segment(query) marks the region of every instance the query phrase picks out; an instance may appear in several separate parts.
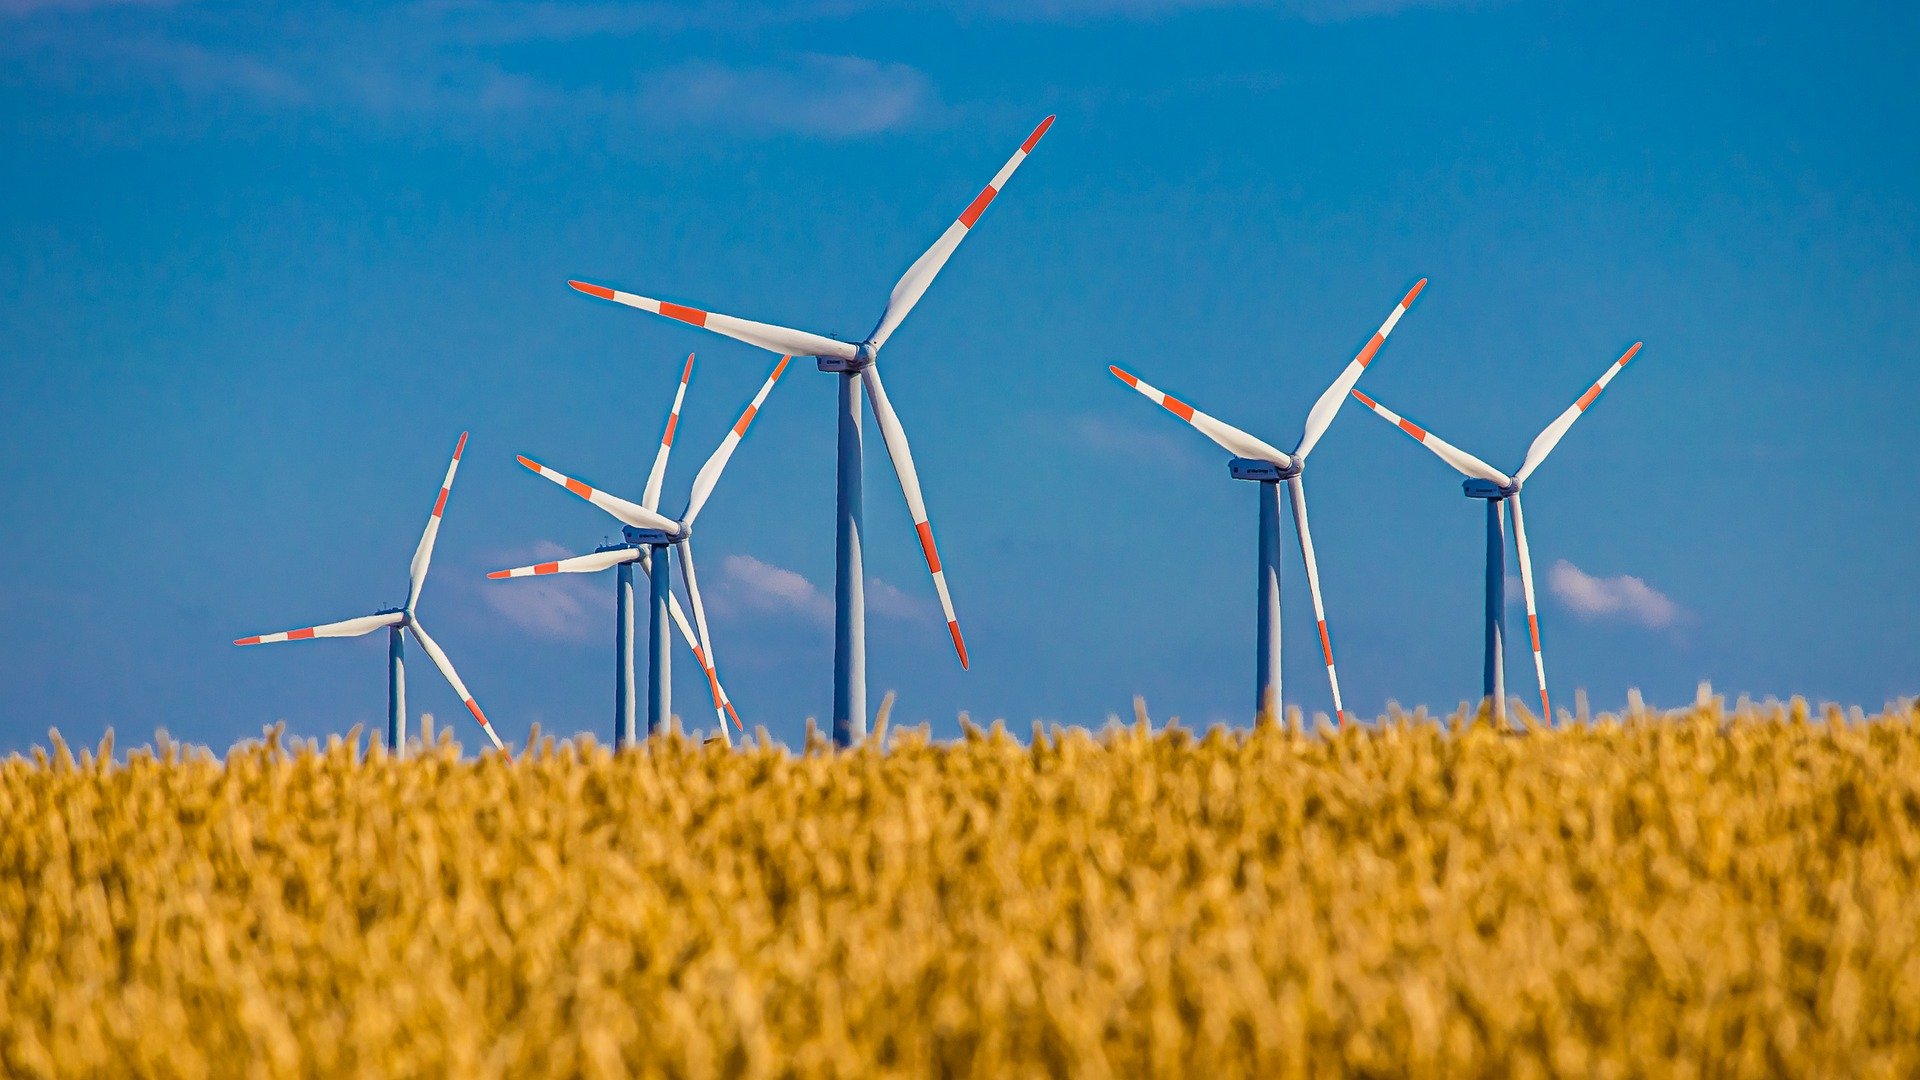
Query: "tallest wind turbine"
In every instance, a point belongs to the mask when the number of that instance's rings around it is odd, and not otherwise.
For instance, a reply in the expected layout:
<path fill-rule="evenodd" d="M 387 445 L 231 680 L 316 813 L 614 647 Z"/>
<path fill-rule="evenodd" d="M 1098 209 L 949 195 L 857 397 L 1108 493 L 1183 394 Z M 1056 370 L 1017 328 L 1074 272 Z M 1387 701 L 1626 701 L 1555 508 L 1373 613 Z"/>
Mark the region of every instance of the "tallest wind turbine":
<path fill-rule="evenodd" d="M 578 281 L 568 283 L 578 291 L 693 325 L 776 353 L 816 357 L 820 371 L 839 373 L 834 741 L 843 747 L 862 740 L 866 733 L 865 636 L 863 572 L 862 425 L 863 395 L 872 400 L 875 419 L 899 480 L 960 662 L 968 667 L 967 652 L 947 586 L 906 434 L 887 396 L 877 364 L 877 354 L 926 291 L 978 219 L 1051 126 L 1054 116 L 1047 116 L 960 215 L 896 283 L 874 328 L 861 342 L 846 342 L 800 330 L 757 322 Z"/>

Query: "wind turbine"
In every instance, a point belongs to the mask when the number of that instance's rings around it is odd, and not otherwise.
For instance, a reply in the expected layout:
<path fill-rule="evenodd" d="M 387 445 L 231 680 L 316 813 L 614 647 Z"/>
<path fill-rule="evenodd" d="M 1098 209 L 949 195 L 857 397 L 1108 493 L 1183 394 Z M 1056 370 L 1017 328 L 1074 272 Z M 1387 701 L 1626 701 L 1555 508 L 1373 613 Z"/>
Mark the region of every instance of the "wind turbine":
<path fill-rule="evenodd" d="M 1323 605 L 1302 480 L 1307 457 L 1331 423 L 1352 388 L 1427 282 L 1424 278 L 1414 284 L 1359 353 L 1317 400 L 1309 413 L 1298 445 L 1290 454 L 1190 406 L 1117 367 L 1109 366 L 1110 373 L 1181 419 L 1236 457 L 1228 463 L 1232 478 L 1259 482 L 1259 528 L 1256 621 L 1256 715 L 1264 719 L 1276 716 L 1281 700 L 1281 670 L 1279 482 L 1287 483 L 1336 715 L 1344 723 L 1344 712 Z"/>
<path fill-rule="evenodd" d="M 1494 716 L 1505 719 L 1504 654 L 1505 614 L 1505 533 L 1502 507 L 1510 504 L 1516 549 L 1528 620 L 1534 664 L 1545 720 L 1553 720 L 1545 676 L 1531 564 L 1520 494 L 1523 485 L 1573 425 L 1641 348 L 1643 342 L 1634 342 L 1573 405 L 1569 406 L 1532 441 L 1518 470 L 1510 477 L 1354 389 L 1353 396 L 1430 450 L 1466 478 L 1462 486 L 1467 497 L 1486 501 L 1485 642 L 1483 696 L 1492 701 Z"/>
<path fill-rule="evenodd" d="M 519 463 L 598 507 L 622 522 L 624 537 L 631 546 L 655 549 L 647 559 L 653 594 L 653 647 L 650 671 L 655 677 L 650 704 L 656 723 L 664 723 L 671 703 L 664 699 L 668 685 L 664 678 L 667 635 L 662 620 L 663 610 L 671 607 L 667 568 L 652 569 L 666 560 L 669 545 L 676 555 L 693 613 L 693 619 L 723 741 L 732 746 L 726 723 L 732 708 L 721 690 L 691 548 L 693 525 L 741 440 L 791 359 L 783 355 L 760 389 L 694 479 L 686 509 L 677 521 L 663 516 L 648 501 L 657 505 L 659 480 L 663 477 L 669 439 L 664 441 L 641 504 L 627 501 L 521 456 Z M 587 560 L 604 559 L 612 552 L 580 557 Z M 676 423 L 670 417 L 669 432 Z"/>
<path fill-rule="evenodd" d="M 669 615 L 718 693 L 720 705 L 738 728 L 741 722 L 670 586 L 670 572 L 653 573 L 654 557 L 666 558 L 664 545 L 630 543 L 624 541 L 604 546 L 589 554 L 491 573 L 488 578 L 498 579 L 541 576 L 559 573 L 590 573 L 616 567 L 616 688 L 615 747 L 627 745 L 635 739 L 636 683 L 633 645 L 633 567 L 636 562 L 649 577 L 651 602 L 647 734 L 652 735 L 668 722 L 670 711 L 670 636 L 664 625 Z M 640 504 L 646 510 L 657 511 L 664 476 L 695 357 L 689 353 Z"/>
<path fill-rule="evenodd" d="M 385 626 L 389 631 L 389 713 L 387 746 L 394 753 L 404 753 L 406 719 L 403 632 L 409 630 L 498 750 L 506 748 L 440 646 L 429 635 L 417 617 L 416 610 L 449 494 L 468 437 L 465 431 L 460 436 L 440 490 L 410 565 L 410 580 L 405 604 L 399 608 L 385 609 L 368 616 L 283 632 L 236 639 L 234 645 L 241 646 L 317 638 L 359 637 Z"/>
<path fill-rule="evenodd" d="M 863 393 L 872 400 L 875 418 L 899 480 L 962 668 L 969 667 L 968 655 L 947 586 L 906 434 L 887 396 L 876 362 L 879 351 L 919 300 L 991 202 L 1049 129 L 1055 117 L 1047 116 L 938 240 L 909 267 L 893 288 L 878 322 L 862 342 L 845 342 L 804 331 L 752 321 L 578 281 L 568 281 L 577 291 L 687 323 L 776 353 L 816 357 L 818 370 L 840 374 L 838 427 L 834 741 L 843 748 L 864 739 L 866 732 L 865 631 L 863 565 L 862 425 Z"/>

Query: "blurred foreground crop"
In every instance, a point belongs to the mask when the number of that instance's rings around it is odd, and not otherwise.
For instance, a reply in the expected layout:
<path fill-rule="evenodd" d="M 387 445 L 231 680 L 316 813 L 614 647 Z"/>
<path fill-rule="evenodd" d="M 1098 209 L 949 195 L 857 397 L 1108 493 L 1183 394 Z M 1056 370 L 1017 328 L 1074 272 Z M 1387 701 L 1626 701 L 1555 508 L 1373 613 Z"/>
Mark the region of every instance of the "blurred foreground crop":
<path fill-rule="evenodd" d="M 403 763 L 336 738 L 327 746 L 247 743 L 221 758 L 176 747 L 75 761 L 63 747 L 0 764 L 0 1074 L 178 1076 L 945 1075 L 1920 1076 L 1920 709 L 1858 721 L 1769 706 L 1729 715 L 1711 703 L 1684 715 L 1643 714 L 1517 738 L 1479 725 L 1402 717 L 1344 733 L 1037 730 L 1031 744 L 976 729 L 956 745 L 897 731 L 886 753 L 703 748 L 675 740 L 617 756 L 589 741 L 463 761 L 448 742 Z"/>

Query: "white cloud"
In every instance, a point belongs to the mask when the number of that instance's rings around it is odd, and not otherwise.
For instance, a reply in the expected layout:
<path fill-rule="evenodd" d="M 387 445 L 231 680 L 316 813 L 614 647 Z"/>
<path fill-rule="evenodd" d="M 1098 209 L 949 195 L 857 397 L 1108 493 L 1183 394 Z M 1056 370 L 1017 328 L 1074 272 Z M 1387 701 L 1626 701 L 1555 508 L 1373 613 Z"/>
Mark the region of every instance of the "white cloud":
<path fill-rule="evenodd" d="M 937 609 L 931 601 L 914 597 L 894 586 L 876 577 L 869 577 L 864 595 L 867 612 L 876 616 L 909 620 L 936 620 Z"/>
<path fill-rule="evenodd" d="M 833 599 L 798 572 L 767 563 L 747 555 L 729 555 L 722 562 L 719 580 L 701 591 L 708 594 L 708 607 L 717 614 L 795 614 L 809 621 L 830 624 L 833 619 Z"/>
<path fill-rule="evenodd" d="M 728 615 L 792 615 L 819 626 L 831 626 L 834 619 L 834 600 L 830 589 L 818 586 L 799 573 L 744 555 L 729 555 L 722 562 L 718 578 L 711 584 L 702 579 L 710 613 Z M 921 620 L 931 618 L 934 610 L 928 602 L 914 597 L 878 577 L 868 577 L 865 596 L 868 615 L 886 619 Z"/>
<path fill-rule="evenodd" d="M 715 126 L 758 134 L 796 133 L 836 137 L 863 136 L 903 126 L 925 112 L 935 97 L 930 79 L 917 69 L 899 63 L 883 63 L 859 57 L 808 55 L 782 66 L 736 67 L 698 60 L 651 75 L 639 97 L 640 115 L 666 118 L 675 125 Z"/>
<path fill-rule="evenodd" d="M 562 574 L 543 577 L 485 581 L 479 584 L 481 598 L 493 611 L 523 630 L 548 639 L 575 642 L 599 639 L 612 634 L 613 614 L 612 587 L 606 573 L 598 574 Z M 501 560 L 519 565 L 549 561 L 580 554 L 553 542 L 541 541 L 525 554 Z"/>
<path fill-rule="evenodd" d="M 1583 618 L 1595 619 L 1614 618 L 1635 622 L 1653 629 L 1669 628 L 1682 620 L 1687 613 L 1680 606 L 1640 578 L 1628 575 L 1600 578 L 1588 574 L 1562 558 L 1554 563 L 1549 572 L 1549 587 L 1554 596 Z"/>

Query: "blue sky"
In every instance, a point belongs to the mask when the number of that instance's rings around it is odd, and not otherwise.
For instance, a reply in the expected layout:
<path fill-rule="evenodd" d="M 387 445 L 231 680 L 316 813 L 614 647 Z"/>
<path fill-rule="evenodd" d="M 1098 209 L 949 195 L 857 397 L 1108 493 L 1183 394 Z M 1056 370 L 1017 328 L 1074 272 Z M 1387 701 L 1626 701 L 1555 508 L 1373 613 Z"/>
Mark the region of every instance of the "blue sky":
<path fill-rule="evenodd" d="M 666 504 L 678 508 L 694 471 L 771 366 L 760 351 L 568 291 L 569 276 L 848 337 L 866 332 L 892 284 L 1045 114 L 1060 119 L 886 350 L 889 389 L 912 437 L 974 665 L 954 663 L 902 501 L 872 431 L 867 475 L 873 695 L 899 690 L 899 719 L 1099 722 L 1143 693 L 1156 715 L 1242 722 L 1250 711 L 1255 490 L 1227 477 L 1224 455 L 1106 375 L 1112 362 L 1286 448 L 1309 406 L 1414 279 L 1431 279 L 1361 388 L 1502 468 L 1632 340 L 1648 344 L 1527 487 L 1549 674 L 1558 701 L 1686 700 L 1703 677 L 1722 690 L 1875 704 L 1918 691 L 1912 403 L 1920 394 L 1920 77 L 1910 59 L 1920 20 L 1907 5 L 1761 5 L 1119 0 L 620 5 L 432 0 L 343 6 L 0 0 L 0 452 L 0 746 L 155 730 L 221 745 L 279 719 L 315 735 L 385 715 L 381 638 L 236 650 L 231 638 L 361 614 L 405 597 L 406 567 L 455 437 L 473 431 L 420 612 L 506 736 L 610 728 L 611 578 L 488 583 L 485 571 L 595 546 L 609 522 L 513 464 L 519 452 L 637 495 L 684 355 L 699 352 Z M 1335 646 L 1350 707 L 1450 706 L 1479 692 L 1481 515 L 1440 462 L 1351 404 L 1315 452 L 1307 487 Z M 780 385 L 701 520 L 701 564 L 724 673 L 745 717 L 790 740 L 830 707 L 833 380 L 804 366 Z M 1286 698 L 1329 708 L 1297 556 L 1288 551 Z M 424 665 L 413 666 L 413 707 L 453 719 L 459 703 Z M 681 711 L 701 716 L 690 659 L 681 659 Z M 1514 656 L 1508 685 L 1530 697 L 1532 673 Z"/>

